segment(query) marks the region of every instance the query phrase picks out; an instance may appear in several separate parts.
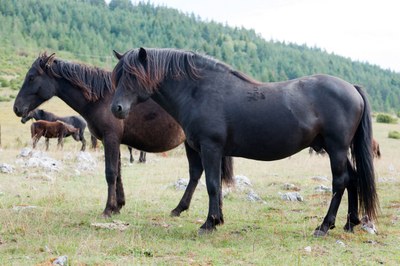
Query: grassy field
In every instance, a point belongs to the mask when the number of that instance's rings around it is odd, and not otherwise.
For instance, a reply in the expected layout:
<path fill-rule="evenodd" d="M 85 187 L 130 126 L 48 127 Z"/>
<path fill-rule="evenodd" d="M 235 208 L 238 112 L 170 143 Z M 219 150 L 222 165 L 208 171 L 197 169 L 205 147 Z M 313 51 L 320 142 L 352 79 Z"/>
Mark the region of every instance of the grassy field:
<path fill-rule="evenodd" d="M 201 184 L 196 191 L 190 210 L 179 217 L 170 217 L 169 213 L 177 204 L 184 192 L 174 188 L 173 184 L 180 178 L 188 178 L 187 163 L 182 146 L 167 153 L 167 157 L 156 154 L 148 154 L 147 164 L 128 164 L 128 152 L 123 147 L 123 179 L 127 202 L 120 215 L 107 219 L 100 217 L 105 204 L 107 188 L 104 175 L 104 156 L 101 151 L 88 151 L 94 162 L 89 170 L 79 169 L 79 143 L 68 138 L 63 151 L 56 150 L 56 140 L 50 141 L 50 149 L 45 155 L 59 162 L 59 170 L 53 171 L 37 167 L 23 167 L 27 159 L 19 156 L 21 149 L 30 145 L 29 123 L 22 125 L 12 111 L 12 103 L 1 102 L 0 107 L 1 140 L 0 163 L 11 164 L 15 170 L 11 173 L 0 173 L 0 265 L 50 265 L 53 259 L 63 255 L 68 256 L 68 265 L 285 265 L 398 265 L 400 261 L 400 140 L 386 138 L 390 130 L 400 131 L 400 125 L 374 124 L 375 137 L 381 145 L 382 158 L 375 161 L 381 209 L 380 219 L 376 224 L 379 234 L 372 235 L 357 227 L 354 234 L 345 233 L 342 229 L 346 219 L 347 197 L 343 199 L 336 223 L 337 227 L 325 238 L 313 238 L 312 232 L 325 216 L 331 194 L 316 192 L 314 188 L 321 184 L 330 187 L 331 174 L 327 157 L 311 156 L 305 151 L 283 160 L 272 162 L 262 162 L 235 158 L 235 174 L 247 176 L 251 180 L 252 188 L 264 201 L 252 202 L 246 200 L 246 191 L 232 189 L 224 198 L 224 213 L 225 223 L 213 234 L 199 237 L 196 232 L 206 217 L 208 209 L 208 198 L 205 186 Z M 304 198 L 304 202 L 289 202 L 281 200 L 279 193 L 288 192 L 284 188 L 285 183 L 295 184 Z M 62 102 L 52 99 L 44 108 L 60 115 L 73 114 Z M 126 230 L 113 230 L 94 227 L 92 223 L 105 223 L 119 220 L 128 225 Z M 314 181 L 314 176 L 327 176 L 329 181 Z M 42 140 L 38 150 L 44 149 Z"/>

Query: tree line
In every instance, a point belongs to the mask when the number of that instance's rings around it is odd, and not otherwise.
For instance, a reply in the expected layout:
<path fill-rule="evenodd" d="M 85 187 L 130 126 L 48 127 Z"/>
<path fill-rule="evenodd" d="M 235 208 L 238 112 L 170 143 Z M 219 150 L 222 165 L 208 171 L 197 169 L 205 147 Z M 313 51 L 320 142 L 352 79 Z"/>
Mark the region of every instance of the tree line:
<path fill-rule="evenodd" d="M 382 69 L 375 65 L 355 61 L 330 53 L 318 48 L 264 39 L 253 30 L 239 27 L 233 27 L 212 21 L 205 21 L 195 14 L 183 13 L 174 9 L 143 2 L 132 4 L 130 0 L 111 0 L 109 4 L 102 0 L 8 0 L 0 2 L 0 41 L 1 51 L 12 51 L 17 57 L 22 54 L 37 55 L 39 51 L 64 52 L 74 59 L 108 68 L 112 68 L 115 63 L 111 53 L 113 49 L 122 52 L 135 47 L 167 47 L 197 51 L 213 56 L 225 62 L 259 80 L 267 82 L 280 81 L 318 73 L 324 73 L 340 77 L 352 83 L 361 85 L 366 88 L 374 111 L 400 112 L 400 73 Z"/>

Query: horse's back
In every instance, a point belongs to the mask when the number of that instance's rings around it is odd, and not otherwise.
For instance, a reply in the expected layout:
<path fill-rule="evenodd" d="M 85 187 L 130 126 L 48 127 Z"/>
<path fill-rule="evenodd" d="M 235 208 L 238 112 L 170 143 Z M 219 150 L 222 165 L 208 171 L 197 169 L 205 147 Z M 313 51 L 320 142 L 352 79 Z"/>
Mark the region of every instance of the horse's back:
<path fill-rule="evenodd" d="M 259 86 L 254 86 L 246 90 L 237 90 L 238 92 L 228 96 L 229 100 L 225 102 L 224 113 L 228 143 L 225 148 L 230 155 L 263 160 L 271 160 L 280 159 L 291 155 L 313 144 L 317 139 L 331 137 L 338 135 L 344 136 L 343 145 L 347 145 L 351 142 L 362 115 L 363 109 L 363 102 L 362 98 L 353 85 L 338 78 L 325 75 L 315 75 L 284 82 L 272 83 Z"/>

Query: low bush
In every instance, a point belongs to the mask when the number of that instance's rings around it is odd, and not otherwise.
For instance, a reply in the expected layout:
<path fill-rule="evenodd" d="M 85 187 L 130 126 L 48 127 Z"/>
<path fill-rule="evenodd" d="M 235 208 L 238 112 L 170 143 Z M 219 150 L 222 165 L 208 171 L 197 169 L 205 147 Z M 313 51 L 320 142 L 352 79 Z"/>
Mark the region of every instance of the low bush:
<path fill-rule="evenodd" d="M 381 113 L 382 114 L 378 114 L 376 118 L 376 122 L 380 123 L 395 124 L 397 123 L 397 118 L 396 118 L 389 114 L 385 114 Z"/>
<path fill-rule="evenodd" d="M 388 135 L 389 138 L 398 139 L 400 139 L 400 132 L 396 131 L 390 131 Z"/>

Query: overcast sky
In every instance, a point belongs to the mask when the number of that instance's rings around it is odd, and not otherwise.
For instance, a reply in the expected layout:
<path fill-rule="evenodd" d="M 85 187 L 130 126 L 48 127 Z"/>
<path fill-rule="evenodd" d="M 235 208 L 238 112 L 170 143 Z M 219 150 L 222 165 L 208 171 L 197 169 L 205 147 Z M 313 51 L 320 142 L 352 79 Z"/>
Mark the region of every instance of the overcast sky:
<path fill-rule="evenodd" d="M 149 0 L 155 5 L 161 5 L 175 8 L 186 13 L 193 13 L 200 16 L 203 20 L 208 21 L 212 20 L 230 25 L 253 29 L 267 40 L 273 40 L 290 42 L 318 47 L 330 52 L 356 60 L 378 65 L 385 69 L 390 69 L 400 73 L 400 0 L 381 0 L 377 1 L 367 0 Z"/>

